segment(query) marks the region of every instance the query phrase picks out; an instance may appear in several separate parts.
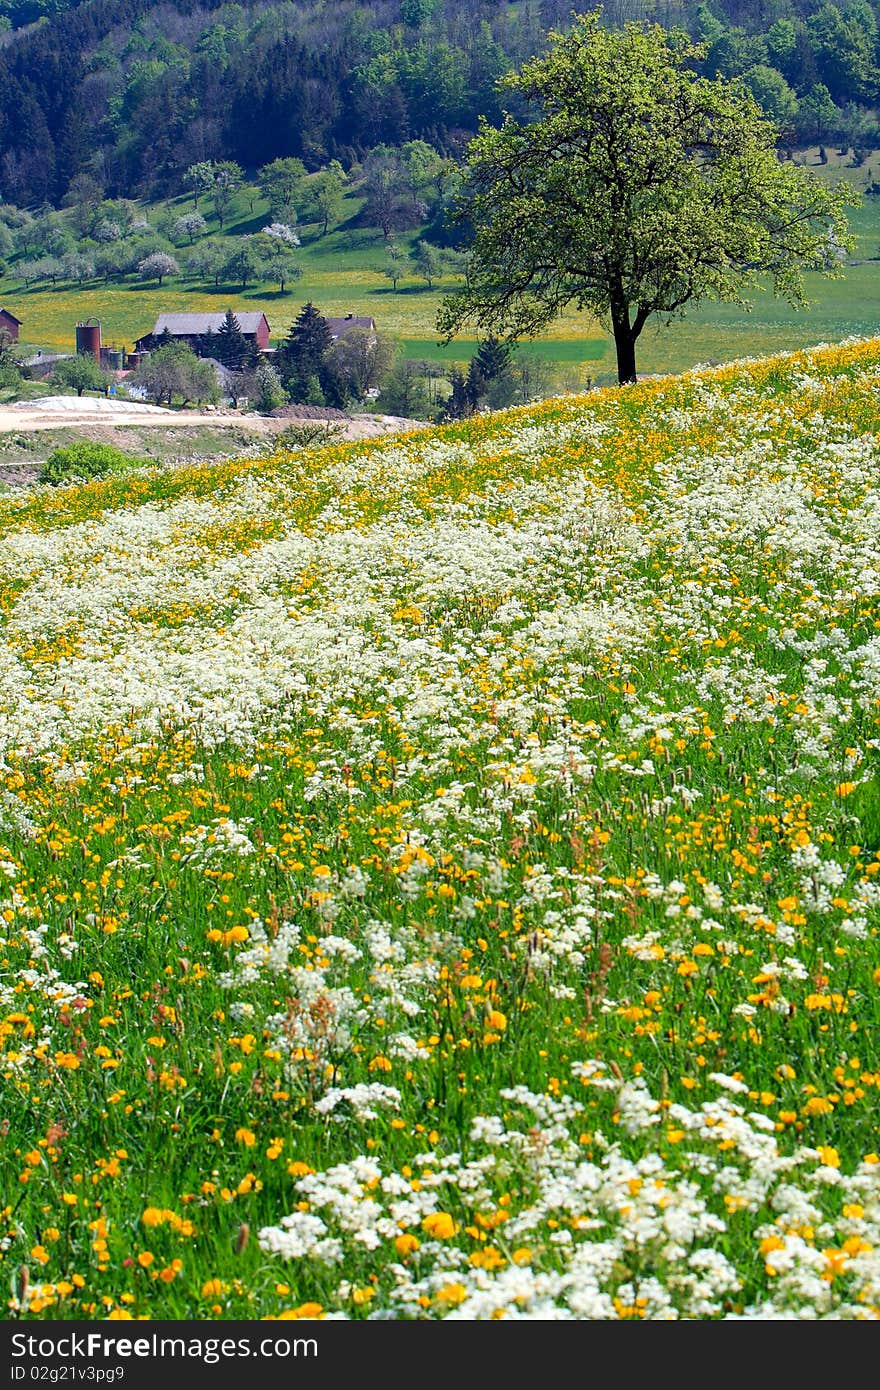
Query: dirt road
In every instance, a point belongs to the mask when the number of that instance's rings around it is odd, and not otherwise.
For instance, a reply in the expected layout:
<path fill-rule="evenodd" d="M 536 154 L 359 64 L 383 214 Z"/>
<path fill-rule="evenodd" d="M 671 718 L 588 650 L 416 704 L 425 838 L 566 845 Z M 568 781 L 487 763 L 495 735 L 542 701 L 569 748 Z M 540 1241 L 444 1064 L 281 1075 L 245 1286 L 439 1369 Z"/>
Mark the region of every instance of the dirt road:
<path fill-rule="evenodd" d="M 63 428 L 130 425 L 178 429 L 235 427 L 259 434 L 275 434 L 294 421 L 290 418 L 279 419 L 253 414 L 206 409 L 177 411 L 151 405 L 99 397 L 56 396 L 0 406 L 0 434 L 12 432 L 25 433 Z M 341 421 L 346 439 L 362 438 L 418 427 L 421 422 L 392 416 L 354 414 Z"/>

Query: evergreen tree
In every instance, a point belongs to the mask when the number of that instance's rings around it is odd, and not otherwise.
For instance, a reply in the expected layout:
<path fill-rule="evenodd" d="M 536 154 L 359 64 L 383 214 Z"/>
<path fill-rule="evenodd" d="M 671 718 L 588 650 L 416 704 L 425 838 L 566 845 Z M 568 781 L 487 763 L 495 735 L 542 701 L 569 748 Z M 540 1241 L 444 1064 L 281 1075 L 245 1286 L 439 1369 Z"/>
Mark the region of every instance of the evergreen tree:
<path fill-rule="evenodd" d="M 485 382 L 490 382 L 502 374 L 508 365 L 511 351 L 510 346 L 502 343 L 494 335 L 490 335 L 479 344 L 477 352 L 473 360 L 480 375 Z"/>
<path fill-rule="evenodd" d="M 332 336 L 327 321 L 310 300 L 298 314 L 277 354 L 277 368 L 284 384 L 294 400 L 303 400 L 311 378 L 315 378 L 323 388 L 326 373 L 325 364 L 326 355 L 332 343 Z"/>
<path fill-rule="evenodd" d="M 499 409 L 510 405 L 515 398 L 517 389 L 513 371 L 511 348 L 490 334 L 479 346 L 469 365 L 466 386 L 471 406 L 475 410 L 479 408 Z"/>
<path fill-rule="evenodd" d="M 474 356 L 470 361 L 464 384 L 464 388 L 470 411 L 476 410 L 480 404 L 485 392 L 486 383 L 481 373 L 477 360 Z"/>
<path fill-rule="evenodd" d="M 232 309 L 227 308 L 224 318 L 216 334 L 214 346 L 214 356 L 224 365 L 233 370 L 240 370 L 249 362 L 251 355 L 250 345 L 243 335 L 239 321 Z"/>
<path fill-rule="evenodd" d="M 451 392 L 445 403 L 444 412 L 447 419 L 463 419 L 472 413 L 473 407 L 469 385 L 469 381 L 459 368 L 453 368 L 450 372 L 449 377 L 451 388 Z"/>
<path fill-rule="evenodd" d="M 320 406 L 327 403 L 317 374 L 311 374 L 303 380 L 296 393 L 300 404 Z"/>

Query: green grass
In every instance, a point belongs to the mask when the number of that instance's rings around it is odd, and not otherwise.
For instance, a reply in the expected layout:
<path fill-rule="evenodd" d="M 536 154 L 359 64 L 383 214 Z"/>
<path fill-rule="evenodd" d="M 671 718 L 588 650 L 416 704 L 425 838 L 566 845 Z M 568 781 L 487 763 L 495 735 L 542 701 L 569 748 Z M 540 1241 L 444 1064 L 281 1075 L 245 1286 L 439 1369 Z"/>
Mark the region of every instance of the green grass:
<path fill-rule="evenodd" d="M 549 362 L 568 363 L 592 362 L 604 359 L 611 345 L 599 339 L 548 340 L 526 341 L 520 345 L 519 351 L 523 356 Z M 402 351 L 409 358 L 452 363 L 467 363 L 480 345 L 477 339 L 458 338 L 447 344 L 438 344 L 437 339 L 403 338 L 401 342 Z"/>

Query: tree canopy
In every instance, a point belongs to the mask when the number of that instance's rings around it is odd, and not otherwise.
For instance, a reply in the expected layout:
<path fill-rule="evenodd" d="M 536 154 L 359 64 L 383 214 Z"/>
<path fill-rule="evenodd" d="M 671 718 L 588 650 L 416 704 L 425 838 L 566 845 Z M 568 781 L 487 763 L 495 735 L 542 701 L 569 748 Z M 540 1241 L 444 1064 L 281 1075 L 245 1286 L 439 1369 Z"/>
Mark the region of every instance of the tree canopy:
<path fill-rule="evenodd" d="M 327 385 L 326 358 L 333 341 L 328 322 L 310 300 L 298 313 L 276 355 L 276 364 L 281 379 L 293 400 L 316 404 L 322 403 Z M 321 396 L 321 401 L 310 398 Z"/>
<path fill-rule="evenodd" d="M 805 304 L 803 269 L 840 273 L 835 249 L 851 247 L 844 208 L 855 199 L 847 186 L 832 188 L 803 169 L 778 161 L 775 128 L 741 82 L 698 75 L 693 65 L 705 52 L 682 32 L 639 22 L 609 32 L 595 12 L 577 17 L 569 34 L 552 34 L 549 50 L 500 82 L 529 115 L 525 121 L 508 114 L 498 128 L 483 121 L 478 136 L 468 145 L 464 180 L 452 216 L 473 228 L 465 289 L 446 298 L 437 324 L 447 339 L 468 321 L 510 340 L 539 333 L 568 305 L 590 311 L 613 331 L 620 383 L 636 380 L 636 341 L 652 315 L 667 321 L 706 297 L 743 303 L 743 290 L 768 275 L 773 291 L 795 305 Z"/>
<path fill-rule="evenodd" d="M 110 380 L 94 357 L 87 353 L 78 353 L 74 356 L 60 359 L 54 366 L 52 375 L 55 383 L 75 390 L 80 398 L 85 390 L 105 390 Z"/>
<path fill-rule="evenodd" d="M 336 158 L 349 172 L 373 146 L 429 142 L 446 156 L 456 156 L 462 136 L 475 133 L 481 111 L 494 123 L 501 117 L 495 78 L 543 49 L 548 28 L 568 28 L 575 0 L 362 0 L 272 0 L 232 8 L 175 0 L 0 0 L 0 24 L 7 13 L 18 28 L 13 40 L 0 44 L 0 192 L 33 208 L 100 185 L 116 194 L 166 196 L 186 185 L 199 211 L 211 206 L 216 161 L 234 160 L 250 171 L 287 158 L 300 159 L 310 172 Z M 877 52 L 880 0 L 679 0 L 652 8 L 665 24 L 682 22 L 707 51 L 698 65 L 704 76 L 744 76 L 756 67 L 770 66 L 784 78 L 799 107 L 792 120 L 792 140 L 812 142 L 814 87 L 822 88 L 831 107 L 816 138 L 867 149 L 880 147 Z M 605 0 L 608 27 L 649 12 L 645 0 Z M 306 179 L 301 193 L 311 201 L 316 189 Z M 765 70 L 749 79 L 771 86 Z M 310 206 L 299 211 L 300 221 L 313 221 Z M 791 108 L 791 96 L 781 88 L 782 106 Z"/>
<path fill-rule="evenodd" d="M 142 390 L 157 404 L 167 401 L 170 407 L 175 396 L 181 397 L 185 406 L 190 400 L 217 400 L 219 393 L 215 369 L 210 362 L 201 360 L 185 344 L 171 340 L 154 350 L 138 366 L 130 382 Z"/>

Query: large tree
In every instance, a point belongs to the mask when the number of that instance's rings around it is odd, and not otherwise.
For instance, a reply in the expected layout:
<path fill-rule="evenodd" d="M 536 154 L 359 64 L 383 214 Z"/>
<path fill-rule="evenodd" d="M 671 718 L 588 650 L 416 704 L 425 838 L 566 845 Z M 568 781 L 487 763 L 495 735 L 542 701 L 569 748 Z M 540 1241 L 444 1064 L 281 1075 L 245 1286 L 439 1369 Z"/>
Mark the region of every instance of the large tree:
<path fill-rule="evenodd" d="M 342 213 L 345 188 L 348 181 L 342 165 L 334 158 L 326 168 L 319 171 L 310 182 L 308 191 L 315 220 L 321 223 L 321 236 L 326 235 L 331 223 L 338 221 Z"/>
<path fill-rule="evenodd" d="M 620 383 L 636 380 L 636 341 L 652 315 L 667 321 L 706 297 L 743 303 L 743 290 L 766 274 L 774 291 L 796 306 L 805 303 L 802 269 L 815 267 L 833 274 L 838 263 L 828 249 L 851 246 L 843 207 L 854 198 L 845 186 L 833 189 L 806 170 L 778 162 L 774 127 L 741 84 L 701 77 L 692 68 L 702 52 L 681 32 L 633 22 L 616 31 L 602 29 L 597 12 L 578 17 L 568 35 L 552 34 L 549 50 L 500 83 L 532 117 L 523 121 L 507 115 L 499 129 L 484 123 L 467 150 L 465 176 L 454 216 L 473 228 L 466 287 L 445 299 L 438 326 L 447 339 L 469 320 L 511 341 L 544 330 L 568 304 L 592 312 L 613 331 Z"/>
<path fill-rule="evenodd" d="M 354 327 L 336 341 L 328 351 L 330 371 L 344 393 L 357 401 L 362 401 L 369 390 L 381 388 L 390 375 L 393 368 L 396 351 L 395 343 L 387 334 L 374 332 L 366 328 Z"/>
<path fill-rule="evenodd" d="M 291 326 L 276 355 L 276 364 L 282 381 L 294 400 L 305 400 L 310 381 L 318 381 L 323 389 L 326 373 L 325 360 L 333 341 L 332 335 L 326 319 L 311 301 L 303 307 Z"/>
<path fill-rule="evenodd" d="M 416 224 L 424 214 L 424 206 L 414 209 L 407 192 L 407 174 L 400 151 L 387 145 L 378 145 L 371 150 L 363 162 L 361 170 L 361 190 L 365 199 L 363 214 L 369 224 L 380 228 L 387 241 L 394 231 L 410 227 Z"/>
<path fill-rule="evenodd" d="M 183 176 L 183 184 L 192 192 L 194 208 L 198 210 L 199 196 L 209 193 L 214 183 L 214 166 L 213 161 L 200 161 L 189 166 Z"/>
<path fill-rule="evenodd" d="M 156 278 L 160 287 L 165 276 L 172 275 L 179 273 L 179 265 L 176 259 L 168 253 L 161 251 L 155 251 L 138 262 L 137 271 L 145 279 Z"/>
<path fill-rule="evenodd" d="M 284 224 L 273 223 L 265 229 L 259 238 L 260 268 L 261 274 L 278 285 L 279 294 L 283 294 L 288 283 L 296 280 L 301 277 L 303 272 L 295 257 L 295 249 L 299 244 L 299 239 L 295 235 L 292 241 L 272 229 L 279 228 L 287 230 Z"/>
<path fill-rule="evenodd" d="M 74 356 L 62 358 L 54 365 L 52 375 L 56 384 L 75 390 L 79 398 L 85 390 L 105 391 L 110 379 L 93 355 L 85 353 L 78 353 Z"/>
<path fill-rule="evenodd" d="M 201 235 L 207 230 L 207 222 L 199 212 L 189 212 L 177 218 L 173 224 L 173 232 L 177 239 L 187 239 L 190 245 L 194 244 L 196 237 Z"/>
<path fill-rule="evenodd" d="M 215 211 L 221 228 L 223 227 L 227 210 L 234 194 L 241 184 L 243 177 L 243 171 L 236 161 L 221 161 L 213 164 L 213 179 L 211 187 Z"/>
<path fill-rule="evenodd" d="M 216 400 L 219 394 L 215 369 L 210 362 L 200 360 L 185 344 L 171 341 L 151 352 L 138 366 L 131 379 L 132 384 L 140 389 L 157 404 L 167 401 L 170 407 L 175 396 L 181 396 L 184 406 L 191 400 Z"/>
<path fill-rule="evenodd" d="M 256 236 L 250 235 L 233 238 L 230 244 L 230 252 L 225 263 L 224 272 L 229 280 L 239 284 L 243 292 L 251 281 L 260 277 L 263 257 L 260 242 Z"/>
<path fill-rule="evenodd" d="M 307 171 L 303 161 L 295 157 L 276 158 L 258 170 L 258 178 L 260 190 L 267 199 L 273 217 L 288 222 L 295 222 L 303 183 Z"/>
<path fill-rule="evenodd" d="M 443 273 L 443 259 L 442 252 L 436 247 L 423 239 L 417 242 L 413 258 L 413 265 L 418 275 L 426 281 L 429 290 L 433 288 L 434 282 Z"/>

